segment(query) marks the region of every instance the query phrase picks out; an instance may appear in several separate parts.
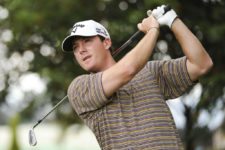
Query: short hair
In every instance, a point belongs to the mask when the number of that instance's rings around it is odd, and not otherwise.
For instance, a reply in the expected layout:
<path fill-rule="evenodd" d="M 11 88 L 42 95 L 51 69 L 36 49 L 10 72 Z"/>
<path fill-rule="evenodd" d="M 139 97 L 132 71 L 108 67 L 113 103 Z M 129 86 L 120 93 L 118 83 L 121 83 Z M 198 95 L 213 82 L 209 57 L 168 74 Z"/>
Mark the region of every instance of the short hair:
<path fill-rule="evenodd" d="M 102 42 L 106 39 L 105 37 L 98 35 L 97 35 L 100 39 Z M 112 54 L 112 50 L 113 52 L 112 47 L 109 48 L 111 54 Z"/>

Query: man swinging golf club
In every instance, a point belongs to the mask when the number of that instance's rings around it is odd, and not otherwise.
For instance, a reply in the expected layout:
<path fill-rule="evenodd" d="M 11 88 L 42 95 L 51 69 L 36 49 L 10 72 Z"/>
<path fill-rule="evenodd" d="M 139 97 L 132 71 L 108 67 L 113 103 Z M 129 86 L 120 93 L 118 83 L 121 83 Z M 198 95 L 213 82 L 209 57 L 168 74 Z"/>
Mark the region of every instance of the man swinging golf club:
<path fill-rule="evenodd" d="M 207 73 L 213 64 L 211 59 L 200 42 L 181 20 L 172 9 L 164 14 L 164 4 L 148 13 L 149 17 L 145 18 L 137 25 L 139 30 L 145 33 L 145 35 L 134 48 L 125 55 L 122 59 L 117 62 L 114 60 L 109 50 L 112 43 L 108 32 L 102 25 L 92 20 L 82 21 L 75 24 L 71 33 L 63 42 L 62 47 L 64 51 L 72 51 L 76 59 L 80 66 L 92 74 L 81 75 L 73 80 L 68 89 L 68 98 L 75 111 L 84 122 L 94 133 L 98 141 L 101 148 L 105 150 L 120 150 L 167 149 L 176 150 L 183 149 L 182 143 L 175 126 L 173 118 L 165 101 L 180 96 L 189 88 L 195 84 L 199 77 Z M 160 26 L 166 25 L 171 29 L 182 49 L 185 56 L 183 57 L 166 61 L 148 61 L 153 52 L 159 34 Z"/>

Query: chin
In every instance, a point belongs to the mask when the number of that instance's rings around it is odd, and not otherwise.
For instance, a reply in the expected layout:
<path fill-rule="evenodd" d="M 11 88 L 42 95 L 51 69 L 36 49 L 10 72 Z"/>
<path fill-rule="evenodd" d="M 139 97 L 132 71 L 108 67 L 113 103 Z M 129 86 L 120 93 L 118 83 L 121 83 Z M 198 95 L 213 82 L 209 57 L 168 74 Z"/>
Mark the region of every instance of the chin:
<path fill-rule="evenodd" d="M 92 73 L 98 72 L 96 66 L 89 64 L 90 65 L 85 64 L 87 65 L 84 64 L 82 68 L 86 71 L 89 72 L 94 72 Z"/>
<path fill-rule="evenodd" d="M 88 68 L 90 69 L 86 69 L 86 71 L 93 73 L 95 73 L 100 72 L 95 68 Z"/>
<path fill-rule="evenodd" d="M 94 69 L 91 67 L 84 67 L 84 70 L 88 72 L 93 72 Z"/>

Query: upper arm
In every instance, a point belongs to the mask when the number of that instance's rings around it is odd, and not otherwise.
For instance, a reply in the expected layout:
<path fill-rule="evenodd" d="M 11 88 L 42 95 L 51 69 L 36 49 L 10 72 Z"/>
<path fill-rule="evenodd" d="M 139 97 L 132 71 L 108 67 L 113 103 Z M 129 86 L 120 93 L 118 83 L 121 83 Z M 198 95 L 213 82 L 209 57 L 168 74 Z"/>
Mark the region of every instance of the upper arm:
<path fill-rule="evenodd" d="M 205 74 L 212 68 L 213 64 L 213 63 L 209 55 L 205 49 L 202 44 L 199 40 L 188 28 L 179 18 L 175 20 L 172 27 L 172 30 L 184 53 L 187 58 L 187 60 L 186 64 L 189 75 L 192 81 L 196 81 L 199 77 Z"/>
<path fill-rule="evenodd" d="M 76 78 L 70 85 L 68 89 L 68 94 L 69 100 L 72 106 L 78 114 L 83 114 L 81 113 L 92 111 L 97 109 L 105 105 L 108 101 L 108 100 L 105 96 L 102 88 L 101 79 L 101 71 L 100 73 L 88 75 L 83 75 Z"/>
<path fill-rule="evenodd" d="M 131 80 L 134 75 L 132 73 L 129 69 L 129 67 L 124 64 L 116 64 L 114 65 L 108 69 L 104 71 L 103 70 L 102 77 L 102 85 L 104 92 L 107 98 L 111 96 L 121 87 Z"/>
<path fill-rule="evenodd" d="M 205 74 L 210 70 L 212 66 L 212 62 L 210 58 L 209 60 L 204 62 L 202 66 L 196 65 L 198 64 L 191 63 L 191 60 L 190 62 L 188 58 L 186 64 L 188 73 L 192 81 L 195 81 L 199 79 L 199 77 Z"/>
<path fill-rule="evenodd" d="M 187 59 L 186 63 L 187 69 L 189 75 L 191 80 L 194 81 L 198 80 L 198 78 L 199 78 L 201 74 L 199 69 L 196 65 L 192 63 Z"/>
<path fill-rule="evenodd" d="M 182 95 L 185 91 L 191 87 L 194 83 L 191 79 L 188 72 L 186 64 L 187 60 L 186 56 L 181 58 L 175 59 L 167 61 L 161 61 L 164 63 L 160 63 L 160 66 L 158 67 L 157 74 L 156 78 L 157 78 L 161 91 L 165 98 L 168 99 L 175 98 Z"/>

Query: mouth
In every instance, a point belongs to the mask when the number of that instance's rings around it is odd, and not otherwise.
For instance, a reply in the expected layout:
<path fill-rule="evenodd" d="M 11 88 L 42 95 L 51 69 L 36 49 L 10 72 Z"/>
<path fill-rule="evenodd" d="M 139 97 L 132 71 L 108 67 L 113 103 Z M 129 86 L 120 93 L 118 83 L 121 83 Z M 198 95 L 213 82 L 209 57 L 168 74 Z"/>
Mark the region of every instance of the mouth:
<path fill-rule="evenodd" d="M 89 55 L 87 56 L 86 56 L 81 60 L 85 61 L 89 59 L 90 58 L 92 57 Z"/>

